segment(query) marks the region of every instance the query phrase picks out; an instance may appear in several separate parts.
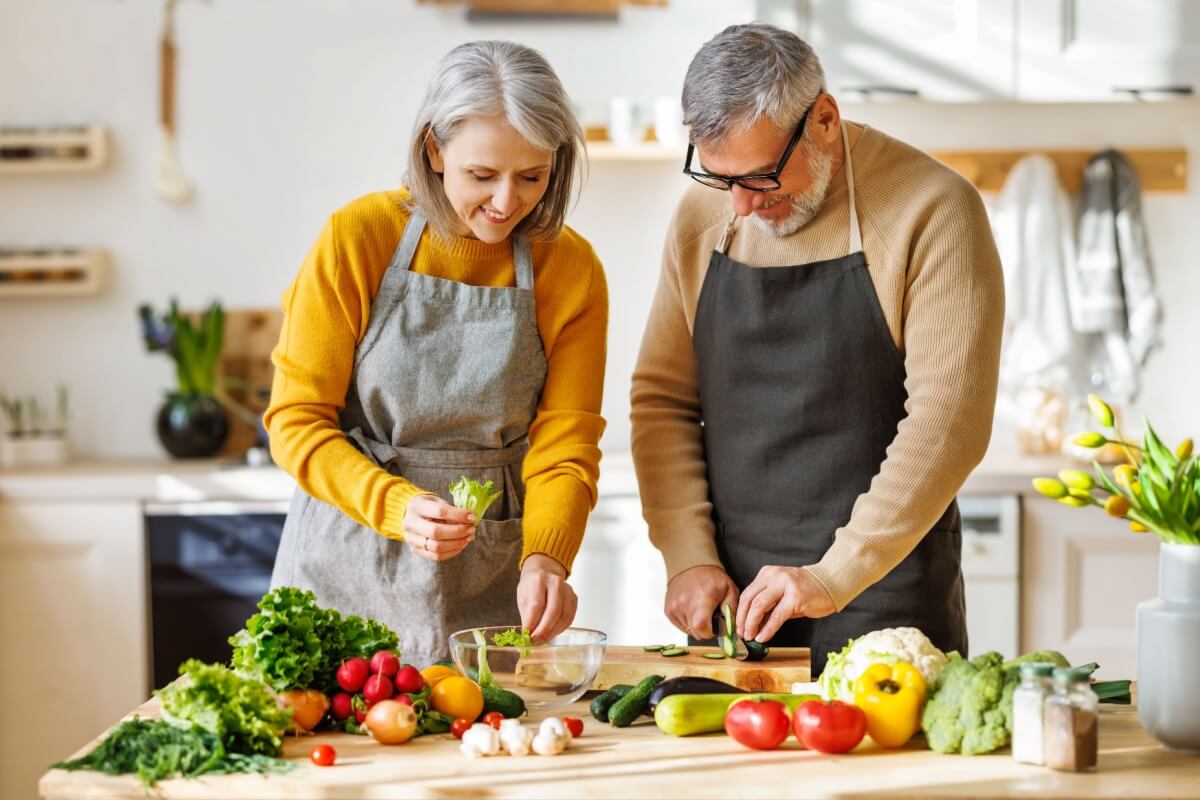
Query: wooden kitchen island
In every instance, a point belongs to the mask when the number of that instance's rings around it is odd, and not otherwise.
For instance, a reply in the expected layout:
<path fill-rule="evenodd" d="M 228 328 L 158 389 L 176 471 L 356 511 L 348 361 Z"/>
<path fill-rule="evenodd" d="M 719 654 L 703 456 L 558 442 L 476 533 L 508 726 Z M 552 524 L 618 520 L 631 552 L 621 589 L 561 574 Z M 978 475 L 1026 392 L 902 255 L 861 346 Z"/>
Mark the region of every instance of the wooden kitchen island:
<path fill-rule="evenodd" d="M 363 736 L 325 734 L 299 739 L 288 737 L 283 754 L 298 765 L 286 776 L 235 775 L 160 782 L 150 797 L 207 800 L 218 798 L 368 798 L 656 798 L 852 798 L 865 796 L 896 798 L 1200 798 L 1200 757 L 1168 752 L 1142 729 L 1132 706 L 1101 706 L 1099 770 L 1089 774 L 1070 774 L 1014 763 L 1007 749 L 991 756 L 944 756 L 915 745 L 900 751 L 881 751 L 867 739 L 854 753 L 832 757 L 801 749 L 794 738 L 777 751 L 762 752 L 745 749 L 724 735 L 684 738 L 666 737 L 648 719 L 621 731 L 591 719 L 582 701 L 568 711 L 586 721 L 585 733 L 562 756 L 467 758 L 449 734 L 422 737 L 400 746 L 384 747 Z M 41 777 L 38 791 L 47 800 L 74 798 L 124 798 L 142 800 L 148 796 L 135 778 L 53 770 Z M 309 763 L 307 753 L 314 743 L 329 743 L 337 749 L 337 765 L 323 769 Z M 148 702 L 134 712 L 145 718 L 157 717 L 157 701 Z"/>

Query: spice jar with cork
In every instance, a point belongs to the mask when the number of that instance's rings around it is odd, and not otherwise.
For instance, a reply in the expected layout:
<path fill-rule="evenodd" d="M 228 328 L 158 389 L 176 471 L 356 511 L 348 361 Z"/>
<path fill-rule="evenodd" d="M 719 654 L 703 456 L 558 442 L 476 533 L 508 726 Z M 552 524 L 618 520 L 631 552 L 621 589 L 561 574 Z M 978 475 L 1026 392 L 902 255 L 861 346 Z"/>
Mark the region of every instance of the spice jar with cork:
<path fill-rule="evenodd" d="M 1053 769 L 1078 772 L 1092 769 L 1096 766 L 1098 753 L 1098 698 L 1090 685 L 1090 670 L 1077 668 L 1054 668 L 1054 693 L 1047 698 L 1044 708 L 1043 742 L 1045 765 Z"/>

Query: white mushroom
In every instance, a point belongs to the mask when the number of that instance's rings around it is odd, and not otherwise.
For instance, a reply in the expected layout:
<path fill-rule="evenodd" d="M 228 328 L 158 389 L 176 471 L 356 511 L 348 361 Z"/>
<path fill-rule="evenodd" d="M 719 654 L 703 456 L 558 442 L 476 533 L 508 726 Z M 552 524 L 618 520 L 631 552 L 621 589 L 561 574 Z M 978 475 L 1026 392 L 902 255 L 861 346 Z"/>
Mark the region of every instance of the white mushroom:
<path fill-rule="evenodd" d="M 499 733 L 499 738 L 504 749 L 512 756 L 525 756 L 529 754 L 534 736 L 534 732 L 530 729 L 525 727 L 518 719 L 506 719 L 501 722 Z"/>
<path fill-rule="evenodd" d="M 557 718 L 551 717 L 542 722 L 539 732 L 532 742 L 532 748 L 538 755 L 558 755 L 569 745 L 571 738 L 570 734 L 565 725 Z"/>
<path fill-rule="evenodd" d="M 569 747 L 573 740 L 572 736 L 569 729 L 562 720 L 556 717 L 549 717 L 542 722 L 539 730 L 539 734 L 549 732 L 553 733 L 556 737 L 562 738 L 565 742 L 565 746 Z"/>
<path fill-rule="evenodd" d="M 498 731 L 485 724 L 477 723 L 463 733 L 462 741 L 460 748 L 463 753 L 472 757 L 491 756 L 500 753 L 500 736 Z"/>

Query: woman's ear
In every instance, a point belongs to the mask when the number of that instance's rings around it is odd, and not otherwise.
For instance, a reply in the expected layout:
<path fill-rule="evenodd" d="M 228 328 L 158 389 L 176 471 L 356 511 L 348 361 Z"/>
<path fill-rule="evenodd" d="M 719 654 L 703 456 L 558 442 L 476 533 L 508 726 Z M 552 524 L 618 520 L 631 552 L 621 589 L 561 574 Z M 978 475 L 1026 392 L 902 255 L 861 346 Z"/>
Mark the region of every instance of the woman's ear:
<path fill-rule="evenodd" d="M 444 173 L 444 160 L 440 150 L 432 134 L 426 136 L 426 151 L 433 171 L 440 174 Z"/>

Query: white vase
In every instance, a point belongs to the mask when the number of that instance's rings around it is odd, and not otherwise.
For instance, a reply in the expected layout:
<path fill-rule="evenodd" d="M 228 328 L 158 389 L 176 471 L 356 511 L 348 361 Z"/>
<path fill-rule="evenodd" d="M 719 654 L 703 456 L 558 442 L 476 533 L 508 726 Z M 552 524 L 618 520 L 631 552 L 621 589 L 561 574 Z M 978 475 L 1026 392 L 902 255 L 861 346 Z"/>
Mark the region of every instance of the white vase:
<path fill-rule="evenodd" d="M 68 456 L 67 438 L 60 435 L 44 435 L 15 437 L 8 435 L 0 438 L 0 467 L 11 469 L 34 466 L 52 466 L 66 463 Z"/>
<path fill-rule="evenodd" d="M 1200 546 L 1163 543 L 1160 553 L 1159 597 L 1140 603 L 1137 609 L 1137 696 L 1139 719 L 1149 733 L 1172 750 L 1200 754 L 1200 694 L 1194 686 L 1196 664 L 1200 664 Z"/>

